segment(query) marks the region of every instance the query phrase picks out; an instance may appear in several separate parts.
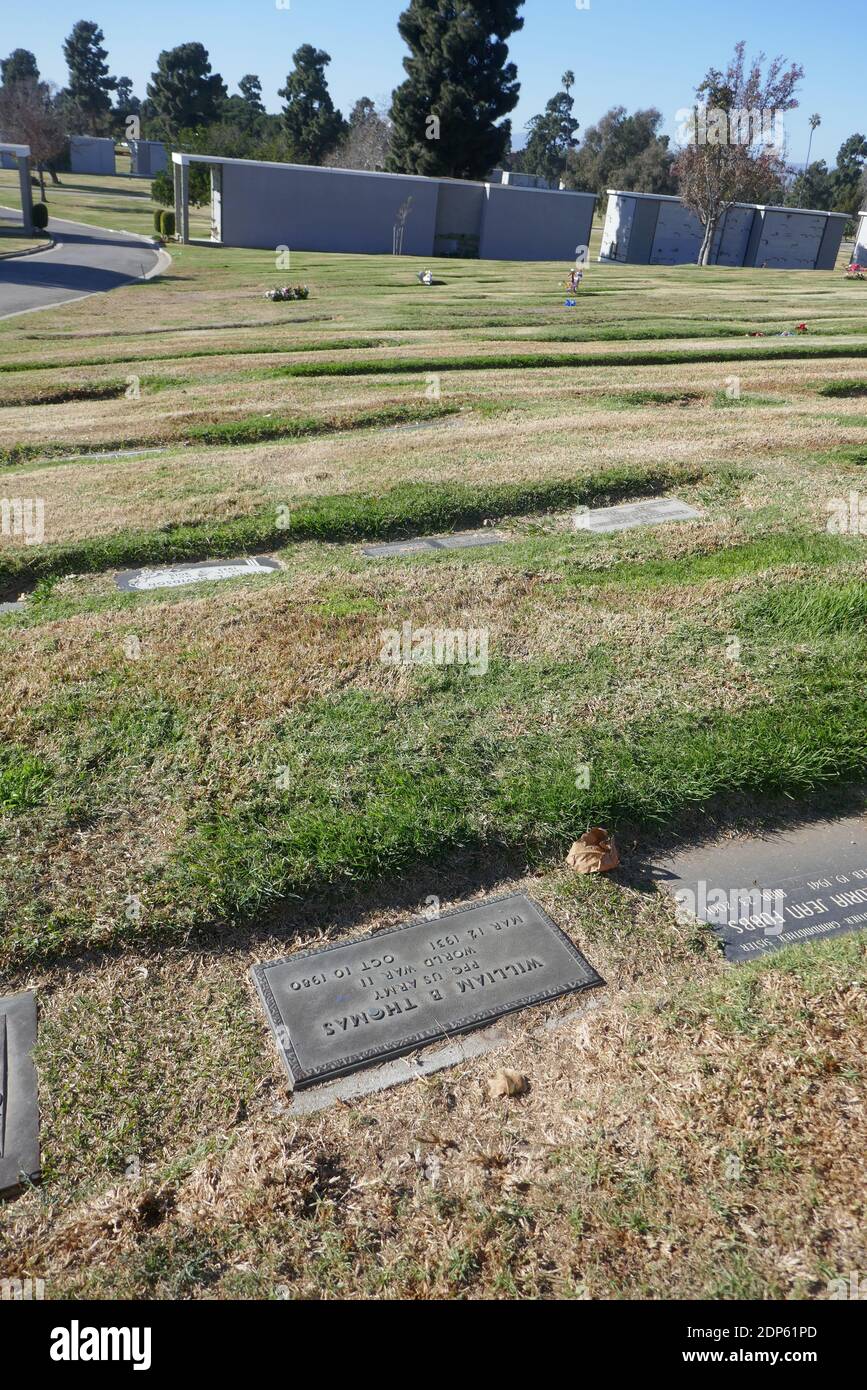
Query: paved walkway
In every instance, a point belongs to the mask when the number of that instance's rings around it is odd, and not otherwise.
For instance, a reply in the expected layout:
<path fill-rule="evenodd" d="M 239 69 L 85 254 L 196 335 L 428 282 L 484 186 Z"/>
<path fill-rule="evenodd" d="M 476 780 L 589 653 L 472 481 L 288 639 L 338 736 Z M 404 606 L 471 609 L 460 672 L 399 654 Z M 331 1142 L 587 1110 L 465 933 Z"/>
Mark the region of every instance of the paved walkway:
<path fill-rule="evenodd" d="M 57 244 L 46 252 L 0 260 L 0 319 L 60 305 L 152 276 L 169 258 L 147 242 L 131 235 L 51 217 L 48 230 Z M 0 216 L 6 223 L 21 219 L 13 209 L 2 208 Z"/>

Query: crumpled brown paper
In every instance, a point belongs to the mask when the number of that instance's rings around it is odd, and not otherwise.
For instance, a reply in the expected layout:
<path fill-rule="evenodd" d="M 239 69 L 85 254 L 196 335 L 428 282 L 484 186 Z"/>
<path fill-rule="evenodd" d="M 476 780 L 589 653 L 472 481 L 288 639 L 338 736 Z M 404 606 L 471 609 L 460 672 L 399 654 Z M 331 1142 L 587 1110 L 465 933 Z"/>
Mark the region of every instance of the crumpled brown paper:
<path fill-rule="evenodd" d="M 577 873 L 583 874 L 609 871 L 619 865 L 620 857 L 613 836 L 606 830 L 600 827 L 593 827 L 572 844 L 565 863 Z"/>
<path fill-rule="evenodd" d="M 487 1083 L 489 1097 L 492 1099 L 500 1097 L 509 1097 L 524 1094 L 529 1088 L 528 1079 L 522 1074 L 516 1071 L 500 1069 Z"/>

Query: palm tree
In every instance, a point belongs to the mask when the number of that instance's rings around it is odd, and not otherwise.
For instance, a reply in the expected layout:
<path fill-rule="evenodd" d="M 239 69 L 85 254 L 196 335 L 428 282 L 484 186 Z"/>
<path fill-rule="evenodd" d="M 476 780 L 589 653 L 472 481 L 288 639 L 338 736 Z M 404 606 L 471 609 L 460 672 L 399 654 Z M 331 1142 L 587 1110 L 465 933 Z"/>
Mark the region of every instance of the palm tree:
<path fill-rule="evenodd" d="M 818 113 L 814 113 L 809 117 L 810 132 L 807 157 L 804 172 L 806 173 L 809 168 L 812 144 L 815 131 L 821 124 L 821 117 Z M 802 178 L 801 185 L 801 198 L 803 195 L 804 181 Z M 799 206 L 801 205 L 799 197 Z"/>

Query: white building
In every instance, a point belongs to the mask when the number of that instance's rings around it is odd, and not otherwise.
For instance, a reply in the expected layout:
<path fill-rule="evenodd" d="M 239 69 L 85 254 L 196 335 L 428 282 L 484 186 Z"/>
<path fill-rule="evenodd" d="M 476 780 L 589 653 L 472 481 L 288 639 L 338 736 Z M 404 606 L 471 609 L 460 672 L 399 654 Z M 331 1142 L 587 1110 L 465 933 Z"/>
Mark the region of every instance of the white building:
<path fill-rule="evenodd" d="M 840 249 L 846 215 L 815 210 L 737 203 L 725 214 L 716 233 L 712 259 L 716 265 L 777 269 L 828 270 L 834 267 Z M 681 265 L 697 262 L 703 239 L 701 220 L 675 196 L 608 190 L 608 202 L 599 261 L 639 264 Z"/>
<path fill-rule="evenodd" d="M 867 210 L 863 210 L 858 213 L 859 220 L 852 260 L 862 266 L 867 266 Z"/>

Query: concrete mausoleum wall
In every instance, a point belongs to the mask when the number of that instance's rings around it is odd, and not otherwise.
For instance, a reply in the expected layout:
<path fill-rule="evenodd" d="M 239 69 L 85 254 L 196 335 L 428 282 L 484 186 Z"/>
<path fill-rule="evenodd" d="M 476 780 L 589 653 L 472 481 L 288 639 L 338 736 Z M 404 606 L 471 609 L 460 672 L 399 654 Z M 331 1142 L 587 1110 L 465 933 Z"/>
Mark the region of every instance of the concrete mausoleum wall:
<path fill-rule="evenodd" d="M 646 259 L 652 264 L 675 265 L 696 262 L 703 239 L 702 227 L 698 218 L 678 201 L 657 204 L 648 200 L 637 200 L 641 213 L 636 215 L 636 221 L 643 214 L 642 220 L 650 234 L 649 254 Z M 635 253 L 636 231 L 634 227 L 630 245 L 630 261 Z M 651 225 L 654 208 L 656 212 L 655 224 Z M 644 247 L 642 243 L 639 253 L 643 255 Z"/>
<path fill-rule="evenodd" d="M 222 223 L 219 240 L 229 246 L 272 249 L 281 244 L 300 250 L 379 254 L 393 252 L 394 227 L 409 200 L 404 226 L 403 252 L 408 255 L 433 256 L 438 185 L 426 179 L 311 167 L 228 160 L 218 161 L 222 169 Z"/>
<path fill-rule="evenodd" d="M 818 211 L 735 204 L 725 213 L 715 236 L 712 259 L 714 264 L 736 267 L 754 266 L 778 269 L 832 269 L 839 251 L 845 219 L 843 215 Z M 610 189 L 599 260 L 646 264 L 680 265 L 696 262 L 704 239 L 700 219 L 674 196 L 631 193 Z"/>
<path fill-rule="evenodd" d="M 438 181 L 438 192 L 434 250 L 435 255 L 464 255 L 470 257 L 479 256 L 484 199 L 484 188 L 483 184 L 452 180 Z"/>
<path fill-rule="evenodd" d="M 555 190 L 560 186 L 551 182 L 542 176 L 534 175 L 522 172 L 495 169 L 486 182 L 507 185 L 511 187 L 530 188 L 544 190 Z"/>
<path fill-rule="evenodd" d="M 145 177 L 152 178 L 168 166 L 168 157 L 166 148 L 163 142 L 143 140 L 129 140 L 129 146 L 131 158 L 131 174 L 136 177 Z"/>
<path fill-rule="evenodd" d="M 823 211 L 807 211 L 767 208 L 758 209 L 747 253 L 746 264 L 766 269 L 832 269 L 839 251 L 845 219 L 842 215 L 832 218 Z M 829 240 L 825 243 L 826 234 L 830 230 Z"/>
<path fill-rule="evenodd" d="M 115 141 L 109 138 L 86 136 L 70 136 L 70 171 L 77 174 L 114 175 L 116 171 L 115 152 Z"/>
<path fill-rule="evenodd" d="M 577 248 L 589 244 L 595 195 L 529 189 L 467 181 L 173 154 L 177 223 L 182 239 L 188 239 L 186 200 L 190 163 L 203 162 L 211 167 L 213 195 L 213 238 L 228 246 L 370 254 L 391 254 L 395 248 L 395 230 L 403 224 L 402 253 L 414 256 L 454 255 L 492 259 L 541 260 L 575 258 Z"/>
<path fill-rule="evenodd" d="M 867 265 L 867 210 L 863 210 L 858 214 L 859 222 L 856 234 L 852 261 L 863 266 Z"/>
<path fill-rule="evenodd" d="M 482 259 L 523 260 L 531 261 L 574 260 L 580 249 L 589 247 L 595 199 L 592 194 L 530 189 L 490 184 L 484 185 L 485 199 L 481 230 L 480 255 Z"/>
<path fill-rule="evenodd" d="M 755 218 L 757 212 L 752 206 L 738 204 L 729 209 L 724 219 L 717 238 L 715 248 L 715 263 L 731 267 L 740 267 L 746 264 L 746 257 Z"/>
<path fill-rule="evenodd" d="M 23 234 L 31 237 L 35 231 L 31 214 L 33 210 L 30 165 L 31 151 L 29 146 L 9 143 L 0 143 L 0 165 L 5 168 L 17 168 L 19 177 L 19 188 L 21 204 L 21 221 Z"/>
<path fill-rule="evenodd" d="M 626 262 L 630 247 L 631 233 L 638 200 L 625 194 L 616 196 L 609 195 L 600 250 L 600 261 Z"/>

